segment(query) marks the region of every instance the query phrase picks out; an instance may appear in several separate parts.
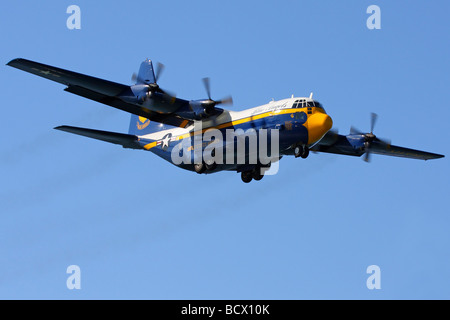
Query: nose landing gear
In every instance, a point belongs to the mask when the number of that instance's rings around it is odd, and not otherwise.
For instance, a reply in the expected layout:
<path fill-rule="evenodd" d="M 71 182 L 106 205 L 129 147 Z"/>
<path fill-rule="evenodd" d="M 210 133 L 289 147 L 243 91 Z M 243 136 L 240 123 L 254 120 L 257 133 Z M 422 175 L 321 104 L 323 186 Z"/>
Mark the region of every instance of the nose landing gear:
<path fill-rule="evenodd" d="M 309 155 L 309 148 L 305 145 L 296 145 L 294 148 L 294 154 L 296 158 L 300 157 L 304 159 L 306 159 Z"/>

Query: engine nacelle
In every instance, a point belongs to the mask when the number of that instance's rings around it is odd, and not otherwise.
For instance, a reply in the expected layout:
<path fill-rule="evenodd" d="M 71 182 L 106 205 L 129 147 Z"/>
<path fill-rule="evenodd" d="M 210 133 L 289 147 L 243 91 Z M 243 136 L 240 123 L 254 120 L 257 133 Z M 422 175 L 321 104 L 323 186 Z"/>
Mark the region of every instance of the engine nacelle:
<path fill-rule="evenodd" d="M 133 94 L 138 101 L 142 103 L 143 102 L 151 97 L 152 93 L 149 89 L 148 85 L 144 85 L 140 84 L 139 85 L 135 85 L 131 86 L 131 90 Z"/>
<path fill-rule="evenodd" d="M 142 102 L 144 102 L 146 100 L 151 98 L 152 94 L 152 92 L 150 91 L 142 91 L 137 95 L 137 99 Z"/>
<path fill-rule="evenodd" d="M 215 108 L 209 104 L 209 100 L 193 100 L 189 102 L 189 104 L 194 114 L 194 118 L 198 120 L 209 117 L 215 114 Z"/>

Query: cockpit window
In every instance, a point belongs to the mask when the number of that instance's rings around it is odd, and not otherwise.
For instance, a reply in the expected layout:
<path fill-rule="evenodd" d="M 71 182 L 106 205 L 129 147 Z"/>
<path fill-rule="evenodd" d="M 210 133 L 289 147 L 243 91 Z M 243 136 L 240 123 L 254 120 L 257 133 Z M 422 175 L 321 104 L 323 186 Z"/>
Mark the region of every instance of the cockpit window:
<path fill-rule="evenodd" d="M 298 99 L 293 103 L 292 108 L 304 108 L 309 107 L 309 108 L 313 107 L 317 107 L 323 109 L 324 109 L 322 105 L 322 104 L 317 101 L 308 101 L 304 99 Z"/>
<path fill-rule="evenodd" d="M 315 107 L 323 109 L 325 111 L 322 105 L 322 104 L 317 101 L 314 101 L 315 105 Z"/>
<path fill-rule="evenodd" d="M 295 102 L 293 104 L 292 108 L 300 108 L 311 107 L 315 107 L 320 108 L 324 110 L 322 104 L 317 101 L 307 101 L 304 99 L 298 99 L 300 100 L 295 100 Z"/>
<path fill-rule="evenodd" d="M 303 99 L 299 99 L 301 100 L 296 100 L 294 103 L 292 108 L 301 108 L 305 107 L 305 100 Z"/>

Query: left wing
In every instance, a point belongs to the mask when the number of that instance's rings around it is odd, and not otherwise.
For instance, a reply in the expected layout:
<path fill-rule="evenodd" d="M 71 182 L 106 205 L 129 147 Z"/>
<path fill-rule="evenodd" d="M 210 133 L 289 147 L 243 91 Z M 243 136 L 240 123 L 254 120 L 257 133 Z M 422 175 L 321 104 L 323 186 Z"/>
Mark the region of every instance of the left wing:
<path fill-rule="evenodd" d="M 126 90 L 129 86 L 97 78 L 47 65 L 21 58 L 10 60 L 7 65 L 45 78 L 65 85 L 69 87 L 74 86 L 83 88 L 87 90 L 93 91 L 99 94 L 107 96 L 116 96 Z"/>
<path fill-rule="evenodd" d="M 407 158 L 414 159 L 426 160 L 442 158 L 444 157 L 444 155 L 427 152 L 413 149 L 406 148 L 389 144 L 385 145 L 381 143 L 377 142 L 373 142 L 370 148 L 370 152 L 376 154 L 391 156 Z"/>
<path fill-rule="evenodd" d="M 67 70 L 43 64 L 25 59 L 19 58 L 9 61 L 7 65 L 39 76 L 66 85 L 65 91 L 96 101 L 127 112 L 150 119 L 157 122 L 180 127 L 186 127 L 191 123 L 180 116 L 173 113 L 167 113 L 157 112 L 147 107 L 132 103 L 130 99 L 124 99 L 129 97 L 136 98 L 130 86 L 125 85 Z M 177 109 L 188 104 L 188 101 L 181 99 L 175 99 L 171 104 L 171 109 Z"/>

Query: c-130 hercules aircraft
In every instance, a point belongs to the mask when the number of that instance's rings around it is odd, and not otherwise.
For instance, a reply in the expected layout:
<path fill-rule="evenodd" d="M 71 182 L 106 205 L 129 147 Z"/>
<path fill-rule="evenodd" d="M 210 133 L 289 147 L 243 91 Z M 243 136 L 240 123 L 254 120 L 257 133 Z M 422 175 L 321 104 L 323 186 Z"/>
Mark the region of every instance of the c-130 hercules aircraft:
<path fill-rule="evenodd" d="M 212 173 L 224 170 L 240 172 L 242 180 L 247 183 L 253 180 L 261 180 L 265 173 L 261 168 L 268 165 L 262 163 L 259 158 L 253 163 L 249 162 L 249 150 L 245 149 L 244 162 L 207 162 L 203 160 L 190 162 L 174 163 L 172 155 L 174 146 L 187 138 L 190 144 L 193 137 L 210 129 L 216 129 L 222 132 L 232 129 L 242 129 L 241 133 L 250 130 L 257 133 L 264 129 L 278 129 L 278 140 L 277 161 L 283 156 L 294 155 L 295 157 L 308 158 L 309 151 L 330 153 L 353 156 L 364 156 L 364 160 L 369 161 L 370 153 L 423 160 L 442 158 L 442 155 L 391 145 L 390 142 L 378 138 L 372 133 L 377 118 L 376 114 L 372 113 L 370 133 L 364 133 L 352 128 L 349 135 L 341 135 L 332 129 L 332 120 L 320 103 L 312 99 L 312 94 L 308 97 L 293 97 L 242 111 L 229 111 L 216 106 L 232 103 L 232 99 L 212 100 L 210 92 L 209 78 L 202 79 L 206 88 L 208 99 L 186 100 L 178 98 L 160 88 L 157 82 L 163 68 L 161 63 L 155 75 L 152 61 L 147 59 L 141 64 L 138 75 L 132 75 L 136 84 L 129 86 L 62 69 L 20 58 L 10 61 L 8 65 L 25 71 L 66 85 L 65 91 L 114 107 L 132 114 L 128 134 L 119 133 L 69 126 L 57 126 L 56 129 L 120 145 L 126 148 L 149 150 L 164 159 L 182 168 L 200 173 Z M 200 147 L 204 150 L 208 144 L 202 143 Z M 201 132 L 194 130 L 200 124 Z"/>

